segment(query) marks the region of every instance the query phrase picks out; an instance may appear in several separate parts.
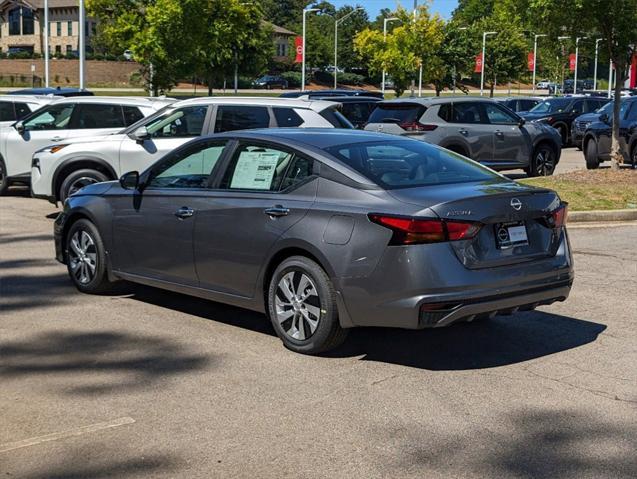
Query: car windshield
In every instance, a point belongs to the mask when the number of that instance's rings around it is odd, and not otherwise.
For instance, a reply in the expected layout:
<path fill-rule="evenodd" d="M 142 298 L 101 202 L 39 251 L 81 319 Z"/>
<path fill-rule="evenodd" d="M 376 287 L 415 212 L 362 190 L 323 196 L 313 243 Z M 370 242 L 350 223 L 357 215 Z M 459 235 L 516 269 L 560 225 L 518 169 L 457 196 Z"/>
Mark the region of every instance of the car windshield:
<path fill-rule="evenodd" d="M 566 98 L 556 99 L 546 100 L 538 104 L 529 111 L 535 113 L 551 113 L 560 112 L 566 109 L 569 104 L 571 103 L 571 99 Z"/>
<path fill-rule="evenodd" d="M 485 181 L 501 178 L 497 173 L 475 162 L 455 153 L 415 140 L 399 140 L 395 141 L 369 142 L 339 145 L 327 148 L 327 151 L 352 168 L 385 189 L 394 189 L 446 184 Z"/>
<path fill-rule="evenodd" d="M 600 114 L 610 114 L 612 111 L 614 102 L 610 101 L 612 102 L 607 103 L 603 106 L 596 110 L 595 113 Z"/>

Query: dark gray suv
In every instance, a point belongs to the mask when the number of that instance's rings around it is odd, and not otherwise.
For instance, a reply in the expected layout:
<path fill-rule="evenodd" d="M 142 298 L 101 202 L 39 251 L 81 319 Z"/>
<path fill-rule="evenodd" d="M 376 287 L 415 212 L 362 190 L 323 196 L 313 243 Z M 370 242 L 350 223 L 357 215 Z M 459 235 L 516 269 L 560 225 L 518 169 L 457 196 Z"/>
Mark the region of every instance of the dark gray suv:
<path fill-rule="evenodd" d="M 385 101 L 378 103 L 365 128 L 365 130 L 382 132 L 407 136 L 441 146 L 479 162 L 496 170 L 523 169 L 530 176 L 552 175 L 561 155 L 561 139 L 554 129 L 541 123 L 528 123 L 511 110 L 495 101 L 488 99 L 462 97 L 460 98 L 414 98 Z"/>

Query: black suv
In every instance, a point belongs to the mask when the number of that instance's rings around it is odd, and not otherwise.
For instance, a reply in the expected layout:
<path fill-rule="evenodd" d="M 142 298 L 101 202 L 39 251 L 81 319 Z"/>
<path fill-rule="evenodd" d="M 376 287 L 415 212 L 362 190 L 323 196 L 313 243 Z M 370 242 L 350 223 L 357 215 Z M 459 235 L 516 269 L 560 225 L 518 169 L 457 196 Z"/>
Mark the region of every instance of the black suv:
<path fill-rule="evenodd" d="M 286 89 L 288 86 L 288 81 L 280 76 L 266 75 L 253 81 L 252 84 L 254 88 L 261 88 L 270 89 L 275 88 Z"/>
<path fill-rule="evenodd" d="M 550 125 L 557 129 L 562 139 L 562 146 L 569 146 L 571 143 L 571 126 L 576 117 L 585 113 L 593 112 L 606 104 L 610 100 L 600 97 L 558 97 L 556 98 L 549 98 L 540 103 L 527 112 L 519 112 L 518 114 L 526 120 L 540 122 Z"/>
<path fill-rule="evenodd" d="M 602 114 L 597 122 L 591 124 L 587 129 L 584 136 L 583 147 L 587 168 L 592 169 L 598 168 L 600 162 L 611 160 L 612 112 Z M 620 107 L 620 126 L 619 130 L 620 138 L 620 145 L 622 149 L 625 164 L 631 163 L 633 167 L 637 165 L 637 97 L 630 97 L 622 99 Z"/>

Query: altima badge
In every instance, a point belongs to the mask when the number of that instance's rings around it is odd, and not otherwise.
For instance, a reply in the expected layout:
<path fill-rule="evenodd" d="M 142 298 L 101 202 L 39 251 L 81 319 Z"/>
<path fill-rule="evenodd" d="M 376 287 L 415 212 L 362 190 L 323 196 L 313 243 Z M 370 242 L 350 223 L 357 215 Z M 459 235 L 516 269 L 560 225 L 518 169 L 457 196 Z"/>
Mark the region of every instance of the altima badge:
<path fill-rule="evenodd" d="M 510 203 L 511 207 L 518 211 L 522 208 L 522 204 L 520 200 L 516 198 L 512 198 Z"/>

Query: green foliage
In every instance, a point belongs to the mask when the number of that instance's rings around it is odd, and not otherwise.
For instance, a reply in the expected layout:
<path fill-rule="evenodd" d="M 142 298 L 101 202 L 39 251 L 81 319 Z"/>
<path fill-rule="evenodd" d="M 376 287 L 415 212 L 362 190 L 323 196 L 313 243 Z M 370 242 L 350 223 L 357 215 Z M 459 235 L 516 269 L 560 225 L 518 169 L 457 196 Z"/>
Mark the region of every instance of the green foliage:
<path fill-rule="evenodd" d="M 294 71 L 286 71 L 288 72 L 283 72 L 280 76 L 286 80 L 287 80 L 289 88 L 300 88 L 301 84 L 301 73 Z"/>
<path fill-rule="evenodd" d="M 446 88 L 453 89 L 455 80 L 457 88 L 466 93 L 467 89 L 459 83 L 463 74 L 467 75 L 472 71 L 473 65 L 474 53 L 472 49 L 472 37 L 469 35 L 464 27 L 460 27 L 456 22 L 449 22 L 444 27 L 444 37 L 431 61 L 428 80 L 433 84 L 436 91 L 437 96 Z"/>

